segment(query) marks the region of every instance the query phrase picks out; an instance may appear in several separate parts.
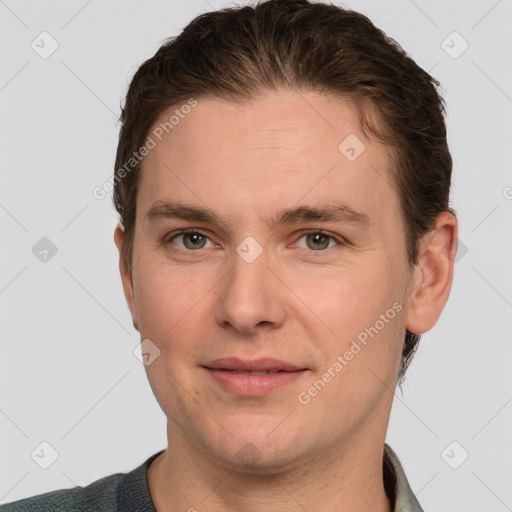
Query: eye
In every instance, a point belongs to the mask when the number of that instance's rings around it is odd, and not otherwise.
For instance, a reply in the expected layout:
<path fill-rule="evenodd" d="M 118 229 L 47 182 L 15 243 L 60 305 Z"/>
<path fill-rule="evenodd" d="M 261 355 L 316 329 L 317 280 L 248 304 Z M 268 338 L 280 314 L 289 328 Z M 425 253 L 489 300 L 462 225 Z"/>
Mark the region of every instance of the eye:
<path fill-rule="evenodd" d="M 333 245 L 329 244 L 332 241 L 336 243 L 334 245 L 342 245 L 342 242 L 330 235 L 321 231 L 311 231 L 304 233 L 299 240 L 305 238 L 306 242 L 306 247 L 302 246 L 302 248 L 310 249 L 316 251 L 320 251 L 331 248 Z"/>
<path fill-rule="evenodd" d="M 192 251 L 205 248 L 205 246 L 209 238 L 205 235 L 200 232 L 192 230 L 185 230 L 178 233 L 167 239 L 166 243 L 172 243 L 178 247 L 182 249 L 188 250 L 192 250 Z M 179 240 L 181 237 L 183 246 L 173 241 Z"/>

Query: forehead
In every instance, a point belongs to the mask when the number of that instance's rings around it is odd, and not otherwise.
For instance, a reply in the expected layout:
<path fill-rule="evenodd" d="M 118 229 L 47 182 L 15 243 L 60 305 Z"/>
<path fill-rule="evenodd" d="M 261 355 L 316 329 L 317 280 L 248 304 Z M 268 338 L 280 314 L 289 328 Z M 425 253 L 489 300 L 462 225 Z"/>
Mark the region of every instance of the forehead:
<path fill-rule="evenodd" d="M 344 130 L 360 131 L 356 107 L 346 100 L 331 98 L 316 92 L 303 93 L 279 90 L 280 91 L 266 91 L 259 96 L 247 101 L 234 101 L 213 97 L 198 99 L 196 106 L 180 119 L 178 124 L 163 133 L 163 145 L 175 143 L 186 144 L 194 144 L 194 150 L 187 155 L 192 158 L 203 157 L 207 150 L 215 149 L 234 154 L 250 151 L 261 153 L 266 149 L 273 150 L 310 152 L 314 145 L 318 152 L 337 148 L 336 141 L 343 135 Z M 153 130 L 166 122 L 177 109 L 173 107 L 161 115 Z"/>
<path fill-rule="evenodd" d="M 144 214 L 156 200 L 181 200 L 187 203 L 200 203 L 220 212 L 248 215 L 248 211 L 269 213 L 269 208 L 274 210 L 302 201 L 309 203 L 347 203 L 365 207 L 375 211 L 388 205 L 396 206 L 396 197 L 388 176 L 389 156 L 385 147 L 366 138 L 361 131 L 356 108 L 347 101 L 311 92 L 274 91 L 247 102 L 238 102 L 217 98 L 198 98 L 196 107 L 175 114 L 172 125 L 168 122 L 179 107 L 174 107 L 160 116 L 150 133 L 156 145 L 145 158 L 139 186 L 137 210 Z"/>

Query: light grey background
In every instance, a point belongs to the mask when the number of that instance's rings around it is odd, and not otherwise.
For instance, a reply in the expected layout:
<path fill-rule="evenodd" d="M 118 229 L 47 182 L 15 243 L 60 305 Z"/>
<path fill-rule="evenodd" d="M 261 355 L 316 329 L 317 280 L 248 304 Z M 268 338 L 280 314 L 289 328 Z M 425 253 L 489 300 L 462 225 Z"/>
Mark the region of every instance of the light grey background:
<path fill-rule="evenodd" d="M 1 344 L 0 383 L 0 503 L 55 489 L 86 484 L 109 473 L 129 471 L 166 445 L 165 419 L 149 388 L 143 366 L 132 353 L 140 339 L 132 324 L 122 291 L 113 236 L 116 218 L 110 197 L 97 201 L 91 191 L 112 175 L 118 132 L 119 105 L 131 77 L 142 61 L 154 54 L 164 38 L 178 33 L 196 14 L 233 4 L 213 0 L 189 1 L 63 0 L 51 2 L 0 0 L 0 40 L 3 64 L 0 68 L 1 154 L 0 222 L 3 242 L 0 270 Z M 365 14 L 406 49 L 418 63 L 442 82 L 448 107 L 449 142 L 454 160 L 453 205 L 459 217 L 461 247 L 451 296 L 438 325 L 424 337 L 406 378 L 403 396 L 397 391 L 387 441 L 400 457 L 413 490 L 426 511 L 499 512 L 512 509 L 512 380 L 509 375 L 512 361 L 512 231 L 511 121 L 512 115 L 512 1 L 353 0 L 343 4 Z M 48 469 L 42 469 L 30 453 L 52 453 L 42 442 L 47 441 L 60 455 Z M 58 248 L 44 263 L 31 250 L 45 236 Z M 39 35 L 46 30 L 58 43 L 58 49 L 45 60 L 31 48 L 33 40 L 41 52 L 51 50 L 51 40 Z M 457 470 L 449 467 L 462 461 L 465 450 L 470 456 Z M 470 47 L 459 56 L 466 40 Z"/>

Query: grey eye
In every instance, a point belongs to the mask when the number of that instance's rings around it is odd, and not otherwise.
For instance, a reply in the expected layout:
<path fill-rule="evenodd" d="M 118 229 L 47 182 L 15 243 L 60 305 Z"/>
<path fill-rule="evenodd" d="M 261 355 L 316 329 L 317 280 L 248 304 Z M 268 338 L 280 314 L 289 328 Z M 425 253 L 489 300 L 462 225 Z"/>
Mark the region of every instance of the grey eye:
<path fill-rule="evenodd" d="M 201 249 L 205 248 L 206 244 L 209 239 L 208 237 L 198 232 L 194 232 L 185 232 L 179 233 L 173 236 L 169 241 L 173 243 L 179 247 L 183 249 L 194 250 Z M 177 243 L 175 242 L 181 238 L 183 243 Z"/>
<path fill-rule="evenodd" d="M 308 242 L 308 246 L 314 250 L 323 249 L 327 248 L 329 245 L 330 237 L 320 233 L 315 234 L 307 234 L 306 238 Z"/>

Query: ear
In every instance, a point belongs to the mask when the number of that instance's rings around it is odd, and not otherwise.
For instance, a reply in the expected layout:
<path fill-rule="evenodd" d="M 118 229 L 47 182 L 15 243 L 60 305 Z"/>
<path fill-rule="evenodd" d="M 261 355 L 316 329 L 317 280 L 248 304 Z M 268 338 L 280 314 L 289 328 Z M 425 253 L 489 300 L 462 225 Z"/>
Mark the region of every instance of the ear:
<path fill-rule="evenodd" d="M 133 327 L 139 332 L 138 318 L 137 311 L 135 306 L 133 288 L 133 282 L 132 273 L 126 260 L 123 254 L 124 234 L 124 227 L 120 224 L 118 224 L 114 233 L 114 240 L 119 253 L 119 268 L 125 297 L 132 316 Z"/>
<path fill-rule="evenodd" d="M 408 308 L 406 327 L 411 333 L 421 334 L 431 329 L 436 323 L 448 299 L 452 284 L 455 258 L 458 244 L 458 225 L 457 220 L 450 212 L 443 212 L 437 218 L 435 228 L 424 236 L 420 242 L 420 251 L 417 264 L 414 268 Z"/>

